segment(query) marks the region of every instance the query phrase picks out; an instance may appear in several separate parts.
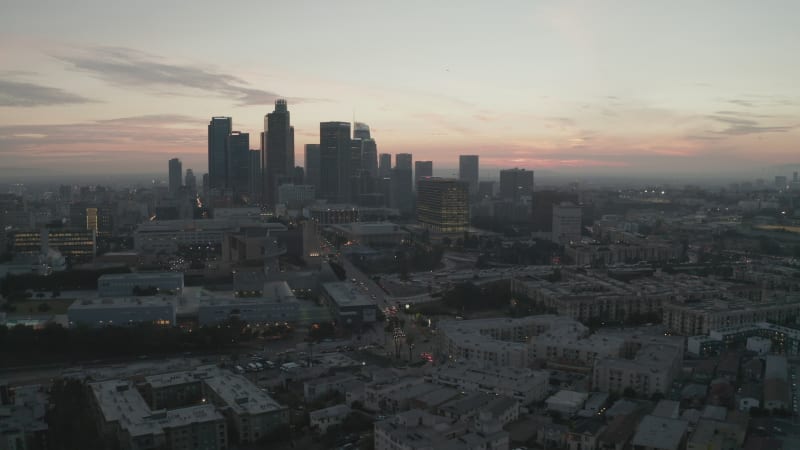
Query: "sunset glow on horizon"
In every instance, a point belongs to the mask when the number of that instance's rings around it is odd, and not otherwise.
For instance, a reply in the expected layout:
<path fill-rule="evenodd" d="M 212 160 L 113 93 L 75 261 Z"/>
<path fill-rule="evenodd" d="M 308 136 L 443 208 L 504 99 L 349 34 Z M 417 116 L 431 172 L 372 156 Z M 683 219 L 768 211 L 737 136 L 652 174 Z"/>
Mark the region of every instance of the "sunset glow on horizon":
<path fill-rule="evenodd" d="M 0 170 L 48 174 L 165 172 L 168 158 L 178 157 L 198 174 L 207 171 L 207 124 L 212 116 L 232 116 L 234 129 L 250 133 L 250 148 L 258 149 L 264 118 L 277 98 L 287 98 L 295 131 L 296 161 L 302 166 L 304 144 L 318 143 L 320 121 L 359 121 L 369 124 L 380 153 L 412 153 L 415 160 L 433 160 L 435 168 L 457 167 L 458 154 L 480 154 L 482 167 L 512 167 L 572 172 L 633 173 L 724 173 L 798 162 L 800 129 L 800 35 L 800 3 L 792 1 L 758 2 L 730 1 L 683 2 L 602 1 L 510 2 L 494 6 L 484 2 L 237 2 L 235 8 L 221 2 L 195 1 L 117 3 L 97 0 L 41 5 L 37 2 L 7 1 L 0 23 Z"/>

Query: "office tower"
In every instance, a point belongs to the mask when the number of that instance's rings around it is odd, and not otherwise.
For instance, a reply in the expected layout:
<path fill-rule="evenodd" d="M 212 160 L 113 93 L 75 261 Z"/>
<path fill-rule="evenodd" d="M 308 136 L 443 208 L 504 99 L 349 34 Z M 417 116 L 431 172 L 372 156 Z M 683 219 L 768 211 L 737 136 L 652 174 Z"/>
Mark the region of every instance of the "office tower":
<path fill-rule="evenodd" d="M 185 185 L 189 191 L 191 193 L 195 193 L 197 186 L 196 182 L 196 178 L 194 174 L 192 169 L 188 169 L 186 170 L 185 181 Z"/>
<path fill-rule="evenodd" d="M 301 185 L 305 183 L 305 173 L 304 168 L 300 166 L 296 166 L 293 171 L 292 176 L 292 184 Z"/>
<path fill-rule="evenodd" d="M 344 203 L 348 201 L 350 190 L 350 166 L 351 160 L 350 123 L 346 122 L 320 122 L 320 129 L 320 184 L 321 190 L 316 194 L 321 198 L 326 199 L 332 203 Z"/>
<path fill-rule="evenodd" d="M 533 172 L 528 170 L 515 168 L 515 169 L 500 170 L 500 197 L 503 199 L 518 202 L 531 197 L 533 190 L 534 179 Z"/>
<path fill-rule="evenodd" d="M 381 153 L 379 156 L 379 178 L 390 178 L 392 169 L 391 160 L 391 154 L 385 153 Z"/>
<path fill-rule="evenodd" d="M 479 175 L 479 155 L 459 155 L 459 180 L 467 182 L 469 187 L 469 192 L 471 196 L 476 194 L 478 185 Z"/>
<path fill-rule="evenodd" d="M 355 138 L 350 141 L 351 150 L 350 173 L 351 177 L 359 175 L 361 171 L 362 157 L 362 149 L 363 141 L 359 138 Z"/>
<path fill-rule="evenodd" d="M 275 101 L 275 108 L 273 112 L 266 115 L 265 119 L 264 144 L 264 151 L 262 164 L 265 174 L 264 201 L 269 205 L 274 205 L 277 199 L 277 188 L 281 182 L 286 181 L 291 177 L 295 165 L 294 158 L 294 129 L 290 123 L 290 114 L 288 110 L 286 100 L 280 99 Z"/>
<path fill-rule="evenodd" d="M 418 186 L 420 179 L 427 177 L 432 177 L 433 163 L 432 161 L 416 161 L 414 165 L 415 170 L 414 171 L 415 189 Z"/>
<path fill-rule="evenodd" d="M 398 209 L 401 214 L 406 214 L 411 213 L 413 206 L 413 185 L 412 162 L 412 155 L 407 153 L 395 154 L 395 166 L 392 173 L 392 195 L 392 207 Z"/>
<path fill-rule="evenodd" d="M 210 188 L 210 178 L 208 173 L 204 173 L 202 177 L 202 188 L 205 196 Z"/>
<path fill-rule="evenodd" d="M 233 190 L 234 194 L 237 199 L 241 198 L 241 195 L 249 192 L 250 164 L 250 148 L 249 133 L 244 133 L 237 131 L 232 131 L 229 137 L 229 142 L 227 187 Z"/>
<path fill-rule="evenodd" d="M 463 232 L 467 230 L 469 225 L 469 204 L 468 183 L 454 179 L 435 178 L 434 177 L 419 179 L 418 187 L 417 210 L 417 219 L 420 224 L 436 232 L 451 233 Z"/>
<path fill-rule="evenodd" d="M 262 178 L 263 172 L 262 174 L 261 159 L 262 161 L 261 151 L 256 149 L 249 149 L 249 163 L 248 190 L 251 202 L 252 203 L 260 202 L 263 183 Z"/>
<path fill-rule="evenodd" d="M 232 130 L 232 117 L 213 117 L 208 127 L 208 171 L 209 178 L 208 189 L 216 188 L 221 189 L 228 187 L 226 178 L 228 173 L 227 165 L 228 161 L 228 154 L 229 136 Z"/>
<path fill-rule="evenodd" d="M 175 158 L 169 160 L 168 166 L 169 172 L 169 190 L 172 195 L 176 195 L 179 191 L 182 185 L 182 164 L 180 160 Z"/>
<path fill-rule="evenodd" d="M 368 125 L 364 123 L 358 122 L 354 122 L 353 135 L 353 139 L 360 139 L 365 140 L 371 138 L 370 129 Z"/>
<path fill-rule="evenodd" d="M 564 202 L 553 206 L 552 240 L 561 244 L 567 244 L 580 241 L 581 237 L 581 229 L 582 211 L 581 207 L 569 202 Z"/>
<path fill-rule="evenodd" d="M 370 138 L 362 139 L 362 160 L 361 164 L 362 170 L 366 171 L 373 179 L 379 177 L 377 154 L 377 145 L 375 140 Z"/>
<path fill-rule="evenodd" d="M 494 189 L 495 181 L 479 181 L 477 195 L 480 200 L 487 199 L 492 199 L 494 196 Z"/>
<path fill-rule="evenodd" d="M 305 173 L 306 183 L 315 187 L 317 194 L 320 190 L 320 162 L 321 164 L 320 155 L 320 144 L 305 144 Z"/>
<path fill-rule="evenodd" d="M 533 231 L 544 232 L 552 232 L 553 216 L 553 210 L 554 206 L 564 202 L 578 203 L 578 196 L 576 193 L 551 191 L 535 191 L 532 196 L 532 225 Z"/>

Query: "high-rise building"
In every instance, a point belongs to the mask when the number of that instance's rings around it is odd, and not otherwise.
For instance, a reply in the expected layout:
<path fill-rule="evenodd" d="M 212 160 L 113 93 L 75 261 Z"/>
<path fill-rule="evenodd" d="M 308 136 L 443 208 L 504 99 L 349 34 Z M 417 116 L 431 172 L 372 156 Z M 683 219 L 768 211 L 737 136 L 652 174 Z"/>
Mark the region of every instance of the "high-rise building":
<path fill-rule="evenodd" d="M 306 183 L 315 187 L 315 191 L 319 192 L 320 188 L 320 144 L 305 144 L 305 173 Z"/>
<path fill-rule="evenodd" d="M 208 185 L 209 189 L 223 189 L 227 187 L 229 140 L 228 138 L 232 130 L 232 117 L 213 117 L 208 127 L 208 169 L 209 181 Z"/>
<path fill-rule="evenodd" d="M 352 154 L 351 156 L 350 122 L 320 122 L 320 167 L 325 169 L 320 171 L 320 192 L 317 193 L 318 197 L 326 199 L 330 202 L 343 203 L 349 202 Z"/>
<path fill-rule="evenodd" d="M 241 195 L 249 192 L 250 164 L 250 148 L 249 133 L 245 133 L 238 131 L 232 131 L 229 136 L 228 155 L 228 164 L 227 187 L 232 189 L 236 198 L 241 198 Z"/>
<path fill-rule="evenodd" d="M 400 153 L 395 155 L 395 166 L 392 172 L 392 192 L 391 197 L 392 203 L 392 207 L 398 209 L 401 214 L 410 214 L 413 208 L 413 187 L 412 154 L 406 153 Z"/>
<path fill-rule="evenodd" d="M 375 140 L 370 138 L 362 139 L 362 160 L 361 165 L 362 169 L 368 173 L 373 179 L 378 177 L 379 173 L 378 169 L 377 150 L 377 145 Z"/>
<path fill-rule="evenodd" d="M 174 158 L 169 160 L 168 166 L 169 172 L 169 189 L 170 193 L 174 196 L 179 192 L 182 185 L 182 164 L 179 158 Z"/>
<path fill-rule="evenodd" d="M 194 174 L 192 169 L 187 169 L 185 177 L 185 184 L 190 194 L 195 194 L 197 187 L 196 178 Z"/>
<path fill-rule="evenodd" d="M 275 101 L 275 110 L 265 116 L 264 149 L 262 165 L 265 174 L 264 178 L 265 186 L 264 201 L 269 205 L 275 205 L 277 198 L 277 187 L 283 182 L 289 182 L 295 166 L 294 157 L 294 129 L 291 125 L 289 113 L 286 100 L 280 99 Z"/>
<path fill-rule="evenodd" d="M 553 206 L 552 240 L 558 243 L 563 244 L 580 241 L 581 237 L 581 229 L 582 211 L 581 207 L 572 203 L 564 202 Z"/>
<path fill-rule="evenodd" d="M 365 140 L 371 138 L 370 129 L 368 125 L 364 123 L 358 122 L 354 122 L 353 133 L 353 139 L 360 139 Z"/>
<path fill-rule="evenodd" d="M 468 183 L 470 195 L 475 195 L 478 187 L 479 173 L 479 155 L 459 155 L 459 180 L 464 181 Z"/>
<path fill-rule="evenodd" d="M 495 181 L 479 181 L 478 189 L 477 194 L 478 198 L 482 200 L 485 199 L 492 199 L 494 196 L 494 189 Z"/>
<path fill-rule="evenodd" d="M 259 202 L 261 197 L 263 184 L 262 177 L 263 174 L 261 164 L 262 158 L 260 149 L 249 149 L 249 166 L 248 189 L 251 202 Z"/>
<path fill-rule="evenodd" d="M 529 171 L 524 169 L 515 168 L 500 171 L 500 197 L 506 200 L 517 202 L 522 201 L 526 198 L 530 199 L 532 195 L 534 182 L 534 176 L 533 171 Z"/>
<path fill-rule="evenodd" d="M 415 188 L 418 186 L 420 179 L 433 176 L 433 161 L 416 161 L 414 165 L 414 172 Z"/>
<path fill-rule="evenodd" d="M 390 178 L 392 169 L 391 158 L 391 154 L 385 153 L 381 153 L 379 156 L 379 178 Z"/>
<path fill-rule="evenodd" d="M 437 232 L 452 233 L 467 231 L 469 224 L 469 205 L 468 184 L 460 180 L 429 177 L 420 179 L 418 183 L 417 219 L 423 226 Z"/>

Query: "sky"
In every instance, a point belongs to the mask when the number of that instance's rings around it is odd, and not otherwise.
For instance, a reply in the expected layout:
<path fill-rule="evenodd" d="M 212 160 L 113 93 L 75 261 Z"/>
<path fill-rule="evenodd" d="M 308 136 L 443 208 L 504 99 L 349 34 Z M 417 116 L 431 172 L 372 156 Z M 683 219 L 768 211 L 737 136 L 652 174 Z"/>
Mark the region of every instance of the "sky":
<path fill-rule="evenodd" d="M 168 159 L 178 157 L 198 174 L 207 171 L 207 124 L 212 116 L 232 116 L 235 129 L 251 133 L 251 148 L 258 148 L 264 118 L 278 97 L 287 99 L 295 129 L 296 161 L 302 165 L 304 144 L 318 142 L 319 121 L 357 121 L 369 123 L 380 153 L 414 153 L 414 160 L 433 160 L 438 172 L 457 166 L 458 154 L 480 154 L 482 168 L 513 167 L 560 172 L 616 174 L 715 174 L 797 163 L 800 145 L 800 3 L 795 0 L 611 1 L 335 1 L 218 1 L 0 0 L 0 176 L 12 174 L 166 173 Z"/>

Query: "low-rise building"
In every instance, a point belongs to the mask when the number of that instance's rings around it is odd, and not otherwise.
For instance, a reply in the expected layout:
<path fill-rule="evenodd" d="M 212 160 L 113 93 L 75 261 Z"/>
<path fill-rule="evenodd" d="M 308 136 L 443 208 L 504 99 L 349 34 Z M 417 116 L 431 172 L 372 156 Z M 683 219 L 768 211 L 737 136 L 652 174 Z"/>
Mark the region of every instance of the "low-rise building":
<path fill-rule="evenodd" d="M 91 327 L 116 326 L 126 326 L 134 324 L 152 324 L 160 326 L 174 326 L 176 317 L 176 297 L 150 296 L 152 297 L 115 297 L 77 300 L 68 307 L 67 314 L 70 327 L 85 325 Z"/>
<path fill-rule="evenodd" d="M 310 426 L 322 434 L 326 433 L 329 427 L 332 426 L 341 424 L 344 420 L 352 411 L 347 405 L 341 404 L 309 412 L 309 418 Z"/>
<path fill-rule="evenodd" d="M 137 273 L 111 274 L 101 275 L 98 279 L 98 297 L 121 297 L 134 295 L 138 295 L 138 291 L 154 290 L 153 294 L 169 294 L 180 295 L 184 287 L 184 277 L 183 273 L 170 272 L 139 272 Z"/>
<path fill-rule="evenodd" d="M 228 297 L 212 294 L 200 296 L 197 312 L 199 326 L 210 325 L 215 325 L 235 317 L 243 321 L 254 324 L 263 324 L 279 322 L 296 322 L 299 317 L 300 304 L 290 288 L 286 282 L 268 282 L 263 284 L 260 297 L 240 297 L 236 296 Z"/>
<path fill-rule="evenodd" d="M 548 411 L 556 412 L 568 416 L 572 416 L 582 409 L 588 397 L 587 393 L 565 390 L 560 390 L 545 401 Z"/>
<path fill-rule="evenodd" d="M 348 282 L 330 282 L 322 284 L 322 298 L 338 322 L 343 325 L 349 327 L 360 326 L 367 323 L 372 323 L 376 321 L 377 306 L 374 301 L 365 294 L 358 290 L 356 286 Z"/>
<path fill-rule="evenodd" d="M 658 417 L 651 415 L 647 415 L 641 421 L 631 442 L 634 450 L 681 450 L 685 444 L 688 430 L 688 422 L 684 420 Z"/>
<path fill-rule="evenodd" d="M 497 366 L 483 367 L 477 364 L 462 363 L 458 364 L 451 364 L 435 367 L 425 377 L 431 382 L 469 392 L 483 392 L 510 397 L 515 399 L 523 404 L 527 404 L 544 399 L 547 393 L 548 385 L 548 375 L 546 371 L 538 371 L 525 368 L 520 368 Z"/>
<path fill-rule="evenodd" d="M 800 316 L 800 299 L 793 298 L 778 302 L 752 302 L 738 297 L 728 299 L 717 299 L 691 303 L 666 303 L 663 307 L 663 323 L 671 332 L 687 336 L 700 335 L 710 335 L 712 331 L 725 329 L 732 327 L 771 321 L 782 323 L 789 319 Z"/>
<path fill-rule="evenodd" d="M 486 430 L 476 429 L 470 424 L 466 422 L 457 421 L 418 410 L 412 410 L 395 415 L 386 420 L 374 422 L 374 446 L 376 450 L 420 450 L 436 448 L 455 448 L 467 450 L 507 450 L 509 446 L 509 434 L 500 428 Z"/>
<path fill-rule="evenodd" d="M 45 388 L 39 385 L 20 386 L 12 388 L 0 381 L 0 449 L 17 450 L 45 450 L 49 447 L 48 442 L 48 427 L 46 415 L 48 410 L 48 400 Z"/>

